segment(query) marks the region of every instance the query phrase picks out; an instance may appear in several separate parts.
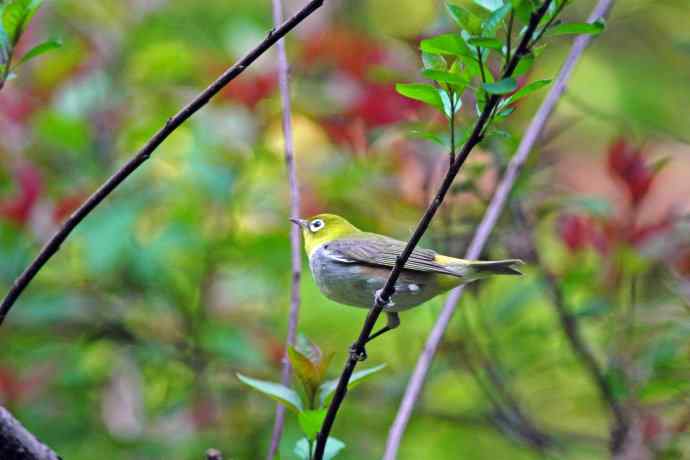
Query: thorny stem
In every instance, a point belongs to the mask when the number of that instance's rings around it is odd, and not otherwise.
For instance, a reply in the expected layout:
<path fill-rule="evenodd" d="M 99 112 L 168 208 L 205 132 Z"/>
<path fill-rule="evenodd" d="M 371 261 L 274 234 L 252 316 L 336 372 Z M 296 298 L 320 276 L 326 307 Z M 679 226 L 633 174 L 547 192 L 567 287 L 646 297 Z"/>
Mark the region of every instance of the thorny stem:
<path fill-rule="evenodd" d="M 96 207 L 149 158 L 159 145 L 183 123 L 204 106 L 218 93 L 280 39 L 320 7 L 325 0 L 312 0 L 302 9 L 279 27 L 270 31 L 262 42 L 227 70 L 217 79 L 165 123 L 133 157 L 115 173 L 76 210 L 50 239 L 31 263 L 13 283 L 8 293 L 0 304 L 0 326 L 14 304 L 25 289 L 42 268 L 52 257 L 71 233 Z"/>
<path fill-rule="evenodd" d="M 358 362 L 358 355 L 363 355 L 365 345 L 380 314 L 395 292 L 394 286 L 405 264 L 416 246 L 426 231 L 461 168 L 472 149 L 482 140 L 482 134 L 494 108 L 503 97 L 499 95 L 491 95 L 477 121 L 471 134 L 448 171 L 435 197 L 429 205 L 419 222 L 415 230 L 392 270 L 380 294 L 376 296 L 374 304 L 367 317 L 357 340 L 351 347 L 354 352 L 350 354 L 346 362 L 320 431 L 317 435 L 317 444 L 313 460 L 322 460 L 327 440 L 339 409 L 347 392 L 347 385 Z M 529 23 L 514 56 L 504 70 L 502 78 L 507 78 L 512 75 L 519 61 L 529 50 L 529 44 L 541 19 L 546 12 L 552 0 L 545 0 L 538 10 L 531 15 Z"/>

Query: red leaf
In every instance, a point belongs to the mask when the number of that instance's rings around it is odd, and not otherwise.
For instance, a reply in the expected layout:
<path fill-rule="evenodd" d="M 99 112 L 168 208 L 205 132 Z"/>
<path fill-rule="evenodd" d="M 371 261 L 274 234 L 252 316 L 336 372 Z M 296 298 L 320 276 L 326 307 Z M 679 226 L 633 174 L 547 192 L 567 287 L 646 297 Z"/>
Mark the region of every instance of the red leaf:
<path fill-rule="evenodd" d="M 63 198 L 57 202 L 53 211 L 53 221 L 56 223 L 60 223 L 64 221 L 67 217 L 79 207 L 86 198 L 86 194 L 74 194 Z"/>
<path fill-rule="evenodd" d="M 369 66 L 382 63 L 385 55 L 384 50 L 379 44 L 362 33 L 357 33 L 351 30 L 343 28 L 328 28 L 320 31 L 305 41 L 302 58 L 305 65 L 311 67 L 320 63 L 334 66 L 338 69 L 360 79 L 366 76 Z"/>
<path fill-rule="evenodd" d="M 228 85 L 227 89 L 223 91 L 223 95 L 231 99 L 239 102 L 254 110 L 259 101 L 270 96 L 275 90 L 277 86 L 277 77 L 273 72 L 259 75 L 247 75 L 243 78 L 240 78 Z"/>
<path fill-rule="evenodd" d="M 559 216 L 558 225 L 559 233 L 562 239 L 570 251 L 574 252 L 585 248 L 590 243 L 591 227 L 592 224 L 590 219 L 581 215 L 567 214 Z"/>
<path fill-rule="evenodd" d="M 642 152 L 638 149 L 621 138 L 610 145 L 608 157 L 608 167 L 609 171 L 612 176 L 621 180 L 625 185 L 631 197 L 633 204 L 639 204 L 648 192 L 656 173 L 655 168 L 647 162 Z"/>
<path fill-rule="evenodd" d="M 0 201 L 0 218 L 4 218 L 22 225 L 27 222 L 31 214 L 31 212 L 39 197 L 42 189 L 42 181 L 38 171 L 33 165 L 26 165 L 19 168 L 16 173 L 15 178 L 19 192 L 13 197 L 5 199 Z"/>
<path fill-rule="evenodd" d="M 346 116 L 361 118 L 369 128 L 395 123 L 417 115 L 419 110 L 424 104 L 401 96 L 397 93 L 392 85 L 375 84 L 371 83 L 364 87 L 357 101 L 350 108 Z"/>

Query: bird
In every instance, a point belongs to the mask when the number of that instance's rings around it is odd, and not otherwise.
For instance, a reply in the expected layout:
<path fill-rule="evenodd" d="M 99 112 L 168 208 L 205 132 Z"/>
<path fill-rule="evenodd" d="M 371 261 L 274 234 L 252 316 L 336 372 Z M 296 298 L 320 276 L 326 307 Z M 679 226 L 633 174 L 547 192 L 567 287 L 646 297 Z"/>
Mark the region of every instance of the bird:
<path fill-rule="evenodd" d="M 333 214 L 323 213 L 307 219 L 295 218 L 289 220 L 301 227 L 305 251 L 308 256 L 310 270 L 317 286 L 326 297 L 340 304 L 364 308 L 372 308 L 398 258 L 402 253 L 407 243 L 387 236 L 360 230 L 343 217 Z M 399 312 L 419 306 L 434 297 L 461 285 L 496 274 L 521 275 L 517 267 L 524 262 L 518 259 L 487 261 L 477 261 L 461 259 L 439 254 L 433 250 L 416 247 L 406 262 L 395 285 L 395 293 L 383 310 L 387 317 L 387 325 L 369 337 L 367 341 L 400 326 Z"/>

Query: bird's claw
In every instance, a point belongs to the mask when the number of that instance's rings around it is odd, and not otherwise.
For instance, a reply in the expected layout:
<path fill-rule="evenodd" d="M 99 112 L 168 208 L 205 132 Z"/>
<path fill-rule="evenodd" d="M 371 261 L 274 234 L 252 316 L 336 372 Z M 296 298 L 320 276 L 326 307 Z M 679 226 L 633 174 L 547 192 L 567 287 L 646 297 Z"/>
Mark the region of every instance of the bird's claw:
<path fill-rule="evenodd" d="M 367 355 L 366 351 L 364 347 L 359 347 L 358 348 L 356 344 L 354 344 L 350 347 L 349 351 L 351 359 L 352 359 L 359 362 L 365 361 L 367 359 Z"/>
<path fill-rule="evenodd" d="M 388 301 L 384 301 L 384 300 L 382 295 L 384 290 L 380 289 L 375 292 L 375 301 L 377 305 L 382 305 L 384 309 L 391 308 L 395 305 L 393 301 L 389 298 Z"/>

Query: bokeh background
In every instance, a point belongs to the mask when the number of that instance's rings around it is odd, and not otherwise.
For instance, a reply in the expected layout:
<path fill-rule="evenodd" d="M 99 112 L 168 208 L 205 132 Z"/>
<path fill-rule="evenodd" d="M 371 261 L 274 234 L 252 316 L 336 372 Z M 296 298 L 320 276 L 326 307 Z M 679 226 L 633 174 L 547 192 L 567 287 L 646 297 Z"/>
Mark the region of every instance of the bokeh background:
<path fill-rule="evenodd" d="M 467 290 L 434 365 L 402 445 L 400 459 L 606 458 L 610 410 L 600 402 L 598 388 L 567 343 L 542 274 L 552 273 L 617 398 L 632 413 L 642 451 L 665 459 L 690 457 L 690 240 L 686 215 L 690 210 L 690 11 L 686 0 L 618 2 L 603 34 L 585 54 L 491 238 L 484 257 L 521 257 L 528 261 L 523 279 L 491 279 Z M 21 298 L 0 332 L 0 402 L 65 459 L 194 459 L 216 446 L 230 459 L 263 458 L 269 443 L 275 404 L 237 381 L 236 372 L 268 380 L 279 380 L 289 301 L 288 191 L 284 164 L 275 53 L 262 58 L 165 142 L 145 165 L 82 224 Z M 4 291 L 68 214 L 180 107 L 237 58 L 261 40 L 272 24 L 270 1 L 109 0 L 96 2 L 47 0 L 21 41 L 24 50 L 43 38 L 61 37 L 64 46 L 27 64 L 0 92 L 0 291 Z M 395 94 L 394 83 L 419 80 L 419 39 L 453 29 L 442 2 L 427 0 L 330 1 L 288 37 L 296 157 L 304 215 L 328 211 L 346 216 L 359 227 L 407 239 L 447 164 L 447 152 L 415 134 L 418 130 L 443 130 L 443 118 L 428 108 Z M 370 345 L 368 364 L 387 363 L 387 369 L 349 394 L 332 434 L 348 444 L 338 459 L 378 458 L 410 372 L 442 304 L 441 298 L 403 315 L 401 328 Z M 461 256 L 501 174 L 544 92 L 528 99 L 502 128 L 513 136 L 490 138 L 475 152 L 423 243 L 444 253 Z M 299 331 L 335 357 L 329 374 L 334 378 L 365 317 L 363 311 L 337 305 L 321 296 L 307 271 L 303 279 Z M 564 58 L 570 39 L 551 39 L 529 78 L 553 78 Z M 300 434 L 296 419 L 288 414 L 281 454 L 288 459 Z M 584 21 L 594 2 L 580 0 L 566 10 L 566 18 Z M 286 13 L 295 12 L 304 2 L 289 0 Z M 460 124 L 472 121 L 463 110 Z"/>

